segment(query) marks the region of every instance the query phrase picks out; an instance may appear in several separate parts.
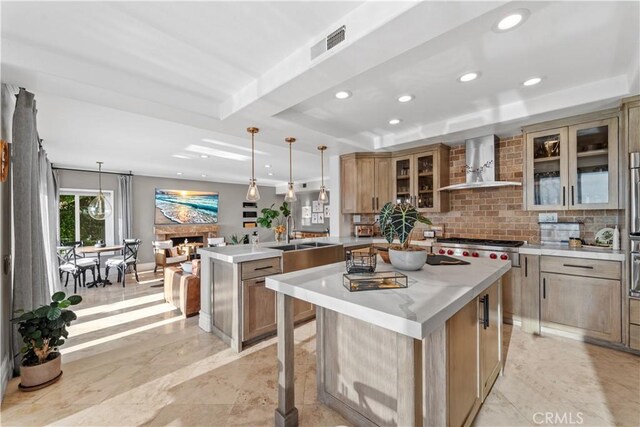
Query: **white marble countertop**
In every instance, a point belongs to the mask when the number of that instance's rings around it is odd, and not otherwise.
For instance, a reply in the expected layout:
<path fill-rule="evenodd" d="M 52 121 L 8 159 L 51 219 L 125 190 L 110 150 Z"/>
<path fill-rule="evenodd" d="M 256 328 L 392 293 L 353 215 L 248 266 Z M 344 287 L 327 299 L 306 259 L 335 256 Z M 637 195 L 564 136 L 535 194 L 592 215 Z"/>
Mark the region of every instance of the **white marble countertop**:
<path fill-rule="evenodd" d="M 221 246 L 223 247 L 199 248 L 198 253 L 202 256 L 225 262 L 237 263 L 282 256 L 283 251 L 278 249 L 279 246 L 285 246 L 288 244 L 283 242 L 278 243 L 274 242 L 262 242 L 257 246 L 250 244 Z M 317 238 L 295 239 L 291 240 L 289 244 L 296 244 L 316 242 L 339 244 L 346 248 L 354 246 L 371 244 L 374 241 L 370 238 L 340 237 L 319 237 Z"/>
<path fill-rule="evenodd" d="M 525 244 L 519 248 L 519 253 L 529 255 L 544 255 L 570 257 L 595 259 L 600 260 L 623 261 L 625 260 L 625 255 L 624 251 L 605 248 L 595 248 L 589 247 L 571 248 L 566 245 L 556 244 Z"/>
<path fill-rule="evenodd" d="M 404 289 L 393 289 L 369 291 L 351 292 L 343 286 L 344 262 L 275 276 L 266 277 L 266 287 L 271 289 L 317 305 L 417 339 L 422 339 L 448 319 L 488 287 L 511 268 L 511 262 L 478 258 L 464 260 L 470 261 L 470 265 L 425 266 L 422 270 L 411 272 L 402 272 L 409 277 L 409 287 Z M 393 266 L 379 263 L 376 271 L 392 271 Z"/>

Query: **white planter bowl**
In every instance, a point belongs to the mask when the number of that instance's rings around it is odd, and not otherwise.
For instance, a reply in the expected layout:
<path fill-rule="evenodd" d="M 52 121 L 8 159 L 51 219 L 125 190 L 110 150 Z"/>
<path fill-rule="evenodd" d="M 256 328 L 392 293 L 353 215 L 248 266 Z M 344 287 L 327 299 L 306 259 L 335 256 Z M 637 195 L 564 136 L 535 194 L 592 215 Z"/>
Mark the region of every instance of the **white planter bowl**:
<path fill-rule="evenodd" d="M 392 265 L 396 268 L 402 270 L 410 270 L 408 271 L 420 270 L 425 265 L 427 258 L 427 251 L 422 249 L 406 251 L 397 250 L 389 248 L 389 257 Z"/>

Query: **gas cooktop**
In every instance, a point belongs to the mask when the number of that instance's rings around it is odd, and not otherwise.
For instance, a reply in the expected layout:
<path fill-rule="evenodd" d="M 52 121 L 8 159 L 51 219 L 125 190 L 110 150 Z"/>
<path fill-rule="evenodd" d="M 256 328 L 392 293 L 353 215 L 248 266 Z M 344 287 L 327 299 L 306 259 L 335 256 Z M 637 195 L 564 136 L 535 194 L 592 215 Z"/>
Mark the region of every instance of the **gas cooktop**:
<path fill-rule="evenodd" d="M 436 243 L 447 243 L 451 244 L 472 245 L 485 246 L 508 247 L 517 247 L 521 246 L 526 242 L 522 241 L 502 240 L 481 239 L 477 239 L 458 237 L 451 238 L 438 238 Z"/>

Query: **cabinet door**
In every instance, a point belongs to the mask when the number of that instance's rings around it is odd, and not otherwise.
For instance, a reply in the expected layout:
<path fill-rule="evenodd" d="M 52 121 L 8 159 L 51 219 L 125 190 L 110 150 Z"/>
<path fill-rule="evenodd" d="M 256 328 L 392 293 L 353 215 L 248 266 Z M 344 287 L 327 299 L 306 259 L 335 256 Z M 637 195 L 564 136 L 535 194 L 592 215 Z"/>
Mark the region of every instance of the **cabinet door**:
<path fill-rule="evenodd" d="M 513 321 L 520 321 L 521 287 L 521 282 L 522 278 L 520 272 L 520 268 L 512 268 L 508 273 L 502 276 L 502 293 L 503 321 L 506 323 L 513 324 Z"/>
<path fill-rule="evenodd" d="M 478 411 L 481 401 L 481 388 L 479 382 L 479 344 L 478 299 L 476 298 L 464 307 L 447 321 L 447 353 L 448 365 L 447 386 L 448 392 L 448 426 L 457 427 L 470 424 Z"/>
<path fill-rule="evenodd" d="M 356 213 L 373 213 L 375 210 L 375 197 L 374 193 L 375 183 L 375 160 L 372 156 L 371 158 L 359 158 L 356 160 L 357 178 L 357 190 Z"/>
<path fill-rule="evenodd" d="M 568 179 L 568 143 L 567 139 L 568 129 L 565 127 L 527 134 L 526 144 L 527 156 L 526 180 L 527 202 L 527 210 L 563 210 L 568 208 L 568 195 L 567 191 Z"/>
<path fill-rule="evenodd" d="M 356 161 L 356 157 L 341 157 L 341 209 L 343 214 L 356 213 L 357 187 L 358 178 L 357 174 Z"/>
<path fill-rule="evenodd" d="M 429 153 L 415 154 L 413 160 L 414 164 L 416 188 L 415 191 L 416 198 L 414 200 L 414 206 L 420 211 L 433 211 L 435 207 L 435 184 L 434 179 L 435 157 L 435 152 L 427 152 Z"/>
<path fill-rule="evenodd" d="M 621 342 L 621 302 L 622 298 L 620 281 L 606 279 L 551 273 L 542 273 L 540 313 L 542 326 L 569 332 L 583 336 L 596 338 L 618 343 Z"/>
<path fill-rule="evenodd" d="M 612 118 L 569 127 L 569 205 L 571 209 L 618 209 L 618 122 L 617 118 Z"/>
<path fill-rule="evenodd" d="M 393 192 L 394 202 L 399 203 L 413 203 L 413 177 L 412 179 L 413 171 L 413 156 L 409 155 L 410 156 L 398 157 L 393 159 Z"/>
<path fill-rule="evenodd" d="M 276 293 L 265 287 L 265 279 L 263 278 L 242 281 L 243 290 L 243 334 L 242 341 L 246 341 L 259 336 L 272 332 L 276 330 Z"/>
<path fill-rule="evenodd" d="M 501 307 L 501 297 L 500 280 L 491 285 L 479 298 L 480 304 L 480 317 L 482 322 L 480 330 L 480 367 L 482 394 L 483 401 L 488 395 L 501 369 L 501 342 L 502 320 L 500 315 Z"/>
<path fill-rule="evenodd" d="M 627 122 L 628 136 L 628 146 L 629 152 L 640 152 L 640 107 L 633 107 L 628 110 Z"/>
<path fill-rule="evenodd" d="M 521 255 L 521 300 L 520 304 L 521 322 L 521 328 L 524 332 L 536 334 L 540 334 L 540 256 L 536 255 Z"/>
<path fill-rule="evenodd" d="M 392 171 L 391 158 L 375 158 L 375 212 L 378 213 L 385 204 L 392 201 L 392 192 L 391 183 Z"/>

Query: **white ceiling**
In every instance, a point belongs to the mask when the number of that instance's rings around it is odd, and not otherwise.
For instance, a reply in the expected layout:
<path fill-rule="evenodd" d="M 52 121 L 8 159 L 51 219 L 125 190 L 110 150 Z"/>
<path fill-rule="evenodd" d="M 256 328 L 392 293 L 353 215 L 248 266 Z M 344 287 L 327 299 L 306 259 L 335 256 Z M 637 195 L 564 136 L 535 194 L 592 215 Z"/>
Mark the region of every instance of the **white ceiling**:
<path fill-rule="evenodd" d="M 329 145 L 328 155 L 365 150 L 402 148 L 427 142 L 455 142 L 480 133 L 513 134 L 524 124 L 616 105 L 621 97 L 639 93 L 640 10 L 638 2 L 318 2 L 1 2 L 2 19 L 2 81 L 26 87 L 37 94 L 39 130 L 53 163 L 73 167 L 94 167 L 96 159 L 104 161 L 106 170 L 131 170 L 135 174 L 176 177 L 231 182 L 247 182 L 250 166 L 247 149 L 251 146 L 245 127 L 254 125 L 262 128 L 257 137 L 257 176 L 261 185 L 273 185 L 288 180 L 288 152 L 283 138 L 294 135 L 299 141 L 294 146 L 294 180 L 314 180 L 320 176 L 317 144 Z M 342 24 L 347 26 L 347 40 L 313 62 L 308 49 Z M 505 14 L 524 7 L 531 12 L 525 23 L 510 32 L 496 33 L 491 28 Z M 481 71 L 481 78 L 465 85 L 455 79 L 469 70 Z M 524 89 L 519 83 L 536 74 L 545 78 L 542 84 Z M 353 97 L 342 102 L 332 96 L 338 88 L 353 91 Z M 394 99 L 405 92 L 416 95 L 416 100 L 402 105 Z M 404 120 L 396 127 L 386 123 L 393 116 Z M 264 164 L 272 164 L 270 177 Z"/>

